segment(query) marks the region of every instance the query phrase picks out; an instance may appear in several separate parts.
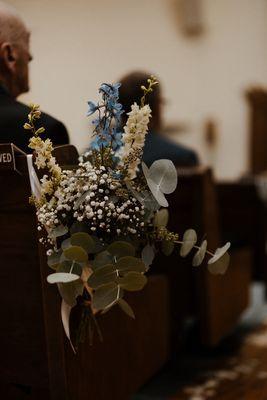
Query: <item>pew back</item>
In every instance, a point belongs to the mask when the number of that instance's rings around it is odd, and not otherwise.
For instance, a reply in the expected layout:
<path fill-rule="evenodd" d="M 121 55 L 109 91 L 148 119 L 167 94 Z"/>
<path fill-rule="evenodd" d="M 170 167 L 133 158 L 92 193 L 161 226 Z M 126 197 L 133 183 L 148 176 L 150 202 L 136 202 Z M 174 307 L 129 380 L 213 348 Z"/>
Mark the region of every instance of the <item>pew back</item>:
<path fill-rule="evenodd" d="M 0 280 L 1 288 L 0 292 L 1 312 L 0 316 L 1 324 L 0 339 L 2 347 L 1 358 L 1 393 L 9 398 L 23 398 L 30 395 L 42 398 L 49 397 L 48 383 L 49 379 L 46 350 L 45 324 L 43 318 L 43 306 L 42 287 L 40 277 L 40 267 L 34 210 L 29 204 L 30 188 L 26 155 L 16 156 L 16 164 L 19 172 L 12 170 L 0 173 L 0 185 L 1 189 L 0 204 L 0 247 L 1 251 L 0 264 Z"/>
<path fill-rule="evenodd" d="M 222 276 L 214 276 L 209 273 L 205 264 L 197 268 L 192 267 L 190 257 L 185 260 L 178 259 L 174 260 L 175 254 L 171 261 L 176 269 L 184 271 L 186 285 L 180 284 L 180 292 L 184 302 L 191 306 L 187 311 L 198 318 L 202 343 L 211 346 L 218 344 L 221 339 L 232 331 L 242 312 L 248 304 L 251 263 L 251 252 L 243 247 L 237 251 L 230 251 L 231 257 L 230 265 L 226 274 Z M 208 241 L 208 247 L 215 250 L 221 243 L 222 232 L 219 222 L 219 211 L 217 194 L 211 171 L 203 166 L 198 168 L 178 170 L 179 180 L 178 188 L 169 198 L 171 220 L 169 224 L 169 230 L 177 231 L 182 235 L 188 227 L 195 229 L 200 240 L 206 237 Z M 177 272 L 177 281 L 179 277 Z"/>
<path fill-rule="evenodd" d="M 246 97 L 248 102 L 249 108 L 250 137 L 249 153 L 250 161 L 250 173 L 257 174 L 267 170 L 267 93 L 266 89 L 259 87 L 255 87 L 249 89 L 246 93 Z"/>
<path fill-rule="evenodd" d="M 0 341 L 3 347 L 0 364 L 0 388 L 1 398 L 12 400 L 24 399 L 53 400 L 85 400 L 89 397 L 100 400 L 112 399 L 125 400 L 132 394 L 164 364 L 169 356 L 169 304 L 167 279 L 163 276 L 150 276 L 148 284 L 138 296 L 129 296 L 128 300 L 136 313 L 136 320 L 131 320 L 116 308 L 98 319 L 104 335 L 104 342 L 100 344 L 96 337 L 92 347 L 86 342 L 81 348 L 77 355 L 74 355 L 64 334 L 60 318 L 60 299 L 56 287 L 46 282 L 46 277 L 49 272 L 43 247 L 39 246 L 34 209 L 29 205 L 30 187 L 26 154 L 16 155 L 16 163 L 18 171 L 2 171 L 0 166 L 0 183 L 2 190 L 0 198 L 0 280 L 1 322 Z M 73 146 L 63 146 L 53 151 L 61 165 L 77 165 L 78 152 Z"/>

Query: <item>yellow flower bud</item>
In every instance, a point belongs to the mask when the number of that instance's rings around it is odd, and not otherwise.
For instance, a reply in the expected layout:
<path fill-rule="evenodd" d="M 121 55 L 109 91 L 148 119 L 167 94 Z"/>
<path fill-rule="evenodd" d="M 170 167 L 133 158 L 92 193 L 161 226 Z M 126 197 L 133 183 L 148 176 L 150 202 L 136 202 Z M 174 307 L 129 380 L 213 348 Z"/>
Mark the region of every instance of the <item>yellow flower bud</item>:
<path fill-rule="evenodd" d="M 45 128 L 44 127 L 40 127 L 35 133 L 35 135 L 38 135 L 44 132 L 45 130 Z"/>
<path fill-rule="evenodd" d="M 31 130 L 32 128 L 30 124 L 29 123 L 25 123 L 23 126 L 23 128 L 27 130 Z"/>

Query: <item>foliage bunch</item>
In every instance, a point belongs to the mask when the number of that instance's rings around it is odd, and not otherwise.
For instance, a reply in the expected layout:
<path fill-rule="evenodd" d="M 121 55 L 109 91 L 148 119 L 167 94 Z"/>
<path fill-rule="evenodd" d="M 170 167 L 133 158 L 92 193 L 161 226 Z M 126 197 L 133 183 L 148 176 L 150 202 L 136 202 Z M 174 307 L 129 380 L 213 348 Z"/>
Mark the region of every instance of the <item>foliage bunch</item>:
<path fill-rule="evenodd" d="M 68 170 L 61 170 L 52 154 L 53 148 L 49 139 L 43 140 L 39 135 L 44 132 L 44 128 L 35 129 L 35 122 L 40 116 L 39 106 L 33 105 L 24 128 L 32 132 L 33 136 L 30 140 L 30 148 L 35 151 L 35 163 L 38 169 L 43 169 L 44 175 L 41 181 L 41 198 L 34 197 L 39 224 L 37 229 L 47 233 L 40 239 L 47 249 L 48 264 L 55 271 L 47 277 L 48 282 L 57 284 L 62 300 L 62 319 L 66 334 L 70 340 L 68 321 L 71 309 L 78 303 L 84 307 L 80 325 L 91 331 L 93 326 L 97 326 L 95 315 L 100 312 L 105 312 L 117 304 L 130 316 L 134 317 L 133 311 L 123 298 L 126 291 L 139 291 L 145 286 L 147 279 L 145 275 L 149 269 L 157 252 L 161 250 L 167 255 L 171 254 L 175 246 L 180 246 L 180 253 L 183 258 L 194 248 L 197 250 L 193 259 L 193 266 L 199 266 L 207 255 L 211 257 L 208 262 L 209 271 L 216 274 L 225 272 L 229 261 L 228 244 L 212 253 L 207 250 L 207 242 L 203 241 L 198 247 L 196 232 L 191 229 L 186 231 L 181 241 L 178 234 L 167 231 L 168 203 L 165 195 L 173 192 L 177 185 L 177 172 L 171 160 L 156 160 L 149 169 L 141 160 L 151 112 L 149 105 L 145 104 L 146 94 L 152 91 L 157 82 L 152 76 L 142 88 L 144 93 L 140 104 L 133 104 L 123 131 L 120 124 L 122 107 L 119 101 L 119 84 L 112 85 L 104 83 L 98 88 L 102 99 L 97 103 L 90 101 L 88 115 L 96 115 L 92 122 L 94 127 L 93 138 L 89 151 L 80 158 L 80 162 L 76 169 Z M 79 329 L 79 340 L 83 337 L 84 329 Z"/>

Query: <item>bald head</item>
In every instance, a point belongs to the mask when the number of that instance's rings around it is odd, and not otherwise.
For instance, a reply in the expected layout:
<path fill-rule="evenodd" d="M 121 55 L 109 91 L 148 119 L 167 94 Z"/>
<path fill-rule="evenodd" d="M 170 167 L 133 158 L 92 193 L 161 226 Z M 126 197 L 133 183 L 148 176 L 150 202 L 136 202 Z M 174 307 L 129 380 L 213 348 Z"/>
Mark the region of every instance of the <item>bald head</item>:
<path fill-rule="evenodd" d="M 27 30 L 26 26 L 15 9 L 11 6 L 1 1 L 0 2 L 0 43 L 8 41 L 9 42 L 16 43 L 22 40 L 29 35 L 28 28 Z"/>
<path fill-rule="evenodd" d="M 20 94 L 29 90 L 28 85 L 28 64 L 31 59 L 29 48 L 29 31 L 21 18 L 15 9 L 11 6 L 1 1 L 0 2 L 0 81 L 8 90 L 13 97 L 16 97 Z"/>

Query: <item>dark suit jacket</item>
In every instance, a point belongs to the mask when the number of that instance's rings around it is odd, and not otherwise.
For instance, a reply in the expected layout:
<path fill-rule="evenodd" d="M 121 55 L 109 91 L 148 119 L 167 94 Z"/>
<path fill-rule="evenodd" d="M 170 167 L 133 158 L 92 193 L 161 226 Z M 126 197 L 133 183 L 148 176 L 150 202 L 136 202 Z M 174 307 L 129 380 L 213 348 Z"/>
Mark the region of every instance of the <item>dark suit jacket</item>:
<path fill-rule="evenodd" d="M 153 132 L 149 132 L 146 137 L 143 156 L 143 160 L 149 167 L 155 160 L 162 159 L 169 159 L 173 162 L 175 166 L 186 167 L 196 166 L 199 163 L 197 154 L 192 150 L 184 146 L 176 144 L 159 134 Z"/>
<path fill-rule="evenodd" d="M 12 98 L 4 88 L 0 84 L 0 143 L 13 143 L 22 150 L 27 153 L 32 152 L 28 147 L 28 143 L 31 136 L 31 133 L 23 128 L 24 123 L 27 122 L 27 115 L 29 114 L 30 108 Z M 36 126 L 38 127 L 42 126 L 46 129 L 45 133 L 40 136 L 43 138 L 50 138 L 54 146 L 69 143 L 69 139 L 67 131 L 65 127 L 61 122 L 47 114 L 42 113 L 41 118 L 37 121 Z"/>

